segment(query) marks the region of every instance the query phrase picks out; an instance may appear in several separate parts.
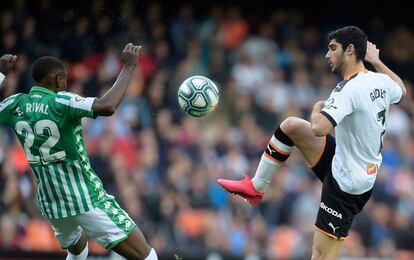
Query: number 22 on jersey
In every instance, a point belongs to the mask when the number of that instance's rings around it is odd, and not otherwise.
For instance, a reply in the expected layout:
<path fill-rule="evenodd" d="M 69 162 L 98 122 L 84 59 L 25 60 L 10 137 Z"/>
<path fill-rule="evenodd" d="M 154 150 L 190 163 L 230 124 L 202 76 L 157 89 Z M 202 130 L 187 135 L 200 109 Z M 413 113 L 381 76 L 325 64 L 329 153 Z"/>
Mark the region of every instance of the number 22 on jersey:
<path fill-rule="evenodd" d="M 66 157 L 65 151 L 59 151 L 51 154 L 50 151 L 58 142 L 60 138 L 60 133 L 58 127 L 55 122 L 45 119 L 36 122 L 33 128 L 25 121 L 19 121 L 16 123 L 15 130 L 19 135 L 24 137 L 24 142 L 23 147 L 25 151 L 29 163 L 48 163 L 56 161 L 60 161 Z M 35 141 L 36 137 L 45 135 L 46 130 L 48 137 L 40 146 L 38 151 L 34 152 L 35 154 L 32 153 L 32 147 Z"/>

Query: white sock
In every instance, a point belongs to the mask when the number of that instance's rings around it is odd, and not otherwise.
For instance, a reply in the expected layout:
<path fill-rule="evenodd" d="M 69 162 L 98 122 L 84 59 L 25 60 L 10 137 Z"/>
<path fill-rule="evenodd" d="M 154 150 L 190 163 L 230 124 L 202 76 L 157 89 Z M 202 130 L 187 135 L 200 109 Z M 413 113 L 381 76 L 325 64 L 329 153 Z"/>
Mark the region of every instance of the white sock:
<path fill-rule="evenodd" d="M 75 255 L 68 251 L 67 252 L 68 254 L 66 260 L 86 260 L 88 255 L 88 243 L 86 243 L 86 245 L 84 249 L 79 255 Z"/>
<path fill-rule="evenodd" d="M 260 192 L 264 192 L 266 190 L 270 183 L 274 173 L 278 170 L 281 165 L 282 164 L 278 164 L 271 161 L 263 155 L 262 156 L 257 169 L 255 175 L 252 180 L 253 185 L 256 190 Z"/>
<path fill-rule="evenodd" d="M 152 247 L 149 254 L 145 259 L 146 260 L 158 260 L 158 258 L 156 252 Z"/>
<path fill-rule="evenodd" d="M 281 154 L 288 157 L 294 147 L 286 145 L 279 141 L 273 136 L 269 142 L 267 149 L 263 154 L 260 161 L 254 177 L 253 176 L 252 182 L 255 189 L 259 192 L 264 192 L 268 187 L 270 183 L 274 173 L 279 169 L 283 162 L 277 161 L 274 157 L 275 153 Z M 271 148 L 271 152 L 269 152 L 269 148 Z"/>

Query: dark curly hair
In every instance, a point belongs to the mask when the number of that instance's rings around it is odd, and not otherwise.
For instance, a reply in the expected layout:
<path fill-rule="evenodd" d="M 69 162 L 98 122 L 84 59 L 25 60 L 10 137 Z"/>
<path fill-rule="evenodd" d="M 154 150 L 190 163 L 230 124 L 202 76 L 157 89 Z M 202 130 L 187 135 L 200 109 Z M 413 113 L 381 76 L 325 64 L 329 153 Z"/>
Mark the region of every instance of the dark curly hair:
<path fill-rule="evenodd" d="M 44 56 L 39 58 L 34 62 L 34 63 L 32 67 L 32 77 L 35 82 L 41 82 L 50 74 L 54 73 L 59 70 L 65 70 L 65 66 L 64 65 L 59 59 L 49 56 Z"/>
<path fill-rule="evenodd" d="M 355 26 L 347 26 L 334 31 L 329 33 L 328 37 L 329 41 L 335 39 L 338 43 L 342 44 L 343 50 L 344 50 L 351 44 L 353 44 L 356 52 L 356 56 L 358 60 L 363 60 L 365 57 L 367 45 L 367 37 L 365 33 L 359 28 Z"/>

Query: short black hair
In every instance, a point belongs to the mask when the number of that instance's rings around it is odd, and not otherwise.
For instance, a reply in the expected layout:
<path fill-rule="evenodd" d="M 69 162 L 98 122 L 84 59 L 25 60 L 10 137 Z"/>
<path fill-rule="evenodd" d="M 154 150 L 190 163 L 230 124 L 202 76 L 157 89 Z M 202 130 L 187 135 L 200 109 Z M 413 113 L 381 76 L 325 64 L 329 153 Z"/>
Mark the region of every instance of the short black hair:
<path fill-rule="evenodd" d="M 35 82 L 42 82 L 46 77 L 46 76 L 59 70 L 65 70 L 65 67 L 63 63 L 58 59 L 50 56 L 44 56 L 39 58 L 34 62 L 34 63 L 32 67 L 32 77 Z"/>
<path fill-rule="evenodd" d="M 355 26 L 347 26 L 334 31 L 329 33 L 328 37 L 329 41 L 335 39 L 338 43 L 342 44 L 343 49 L 344 51 L 351 44 L 353 44 L 356 52 L 356 56 L 358 60 L 363 60 L 365 57 L 367 45 L 367 37 L 365 33 L 359 28 Z"/>

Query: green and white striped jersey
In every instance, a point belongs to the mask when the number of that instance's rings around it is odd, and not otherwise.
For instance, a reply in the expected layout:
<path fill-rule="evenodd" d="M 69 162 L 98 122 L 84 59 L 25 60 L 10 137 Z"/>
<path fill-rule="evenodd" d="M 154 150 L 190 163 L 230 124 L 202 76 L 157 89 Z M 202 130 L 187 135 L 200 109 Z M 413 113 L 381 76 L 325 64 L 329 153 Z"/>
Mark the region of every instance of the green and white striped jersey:
<path fill-rule="evenodd" d="M 16 94 L 5 99 L 0 105 L 0 123 L 11 126 L 17 134 L 19 140 L 22 145 L 31 168 L 34 173 L 38 186 L 37 199 L 43 215 L 48 218 L 55 219 L 77 215 L 88 211 L 109 197 L 103 188 L 102 183 L 91 168 L 87 152 L 85 148 L 82 131 L 81 118 L 86 117 L 94 118 L 92 107 L 95 98 L 84 98 L 70 92 L 61 92 L 57 93 L 42 87 L 34 86 L 28 94 Z"/>

